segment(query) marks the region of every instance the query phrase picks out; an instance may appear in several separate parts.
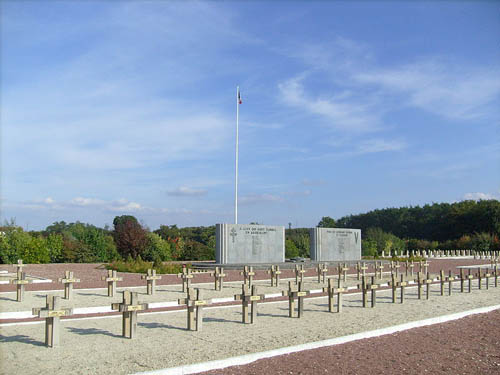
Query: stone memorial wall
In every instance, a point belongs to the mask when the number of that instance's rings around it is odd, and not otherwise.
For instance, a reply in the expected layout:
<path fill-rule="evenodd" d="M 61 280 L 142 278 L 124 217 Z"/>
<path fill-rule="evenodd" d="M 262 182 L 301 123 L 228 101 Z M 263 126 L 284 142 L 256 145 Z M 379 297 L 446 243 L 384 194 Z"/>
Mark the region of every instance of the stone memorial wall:
<path fill-rule="evenodd" d="M 310 230 L 310 257 L 312 261 L 346 261 L 361 260 L 361 229 L 335 228 L 321 228 L 317 227 Z"/>
<path fill-rule="evenodd" d="M 221 264 L 250 263 L 279 263 L 285 261 L 285 230 L 283 226 L 272 226 L 247 224 L 216 224 L 216 263 Z"/>

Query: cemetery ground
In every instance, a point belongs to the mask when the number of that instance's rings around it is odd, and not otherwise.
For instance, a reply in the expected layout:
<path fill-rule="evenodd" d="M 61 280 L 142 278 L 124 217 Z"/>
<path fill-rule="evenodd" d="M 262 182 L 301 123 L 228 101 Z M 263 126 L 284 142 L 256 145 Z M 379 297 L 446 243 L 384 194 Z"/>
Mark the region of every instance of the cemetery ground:
<path fill-rule="evenodd" d="M 432 286 L 430 299 L 417 299 L 417 287 L 407 287 L 405 304 L 392 303 L 391 290 L 378 291 L 376 308 L 363 308 L 360 293 L 344 294 L 342 313 L 328 313 L 328 297 L 319 294 L 305 300 L 303 317 L 288 318 L 288 300 L 276 298 L 273 302 L 258 304 L 258 317 L 254 324 L 241 324 L 241 304 L 216 305 L 204 308 L 203 330 L 199 331 L 186 331 L 186 309 L 177 307 L 160 307 L 138 315 L 137 338 L 131 340 L 121 337 L 122 315 L 104 311 L 98 316 L 90 317 L 80 314 L 78 319 L 63 319 L 61 323 L 61 342 L 59 347 L 47 348 L 44 344 L 44 320 L 21 317 L 14 321 L 0 317 L 0 373 L 51 374 L 128 374 L 221 359 L 328 339 L 472 309 L 497 305 L 500 300 L 500 288 L 495 288 L 491 279 L 489 289 L 478 289 L 475 279 L 472 293 L 460 293 L 460 282 L 454 282 L 452 295 L 441 295 L 439 283 Z M 400 373 L 405 368 L 421 372 L 428 367 L 414 361 L 426 349 L 429 355 L 423 359 L 440 365 L 433 372 L 450 373 L 451 365 L 464 364 L 455 373 L 500 373 L 500 351 L 499 347 L 500 313 L 495 311 L 446 323 L 320 349 L 310 350 L 256 362 L 248 366 L 218 370 L 212 373 L 326 373 L 330 372 L 365 373 L 377 368 L 382 372 Z M 26 274 L 55 281 L 70 269 L 81 282 L 75 285 L 72 301 L 62 300 L 62 307 L 82 308 L 111 306 L 111 302 L 121 302 L 122 293 L 108 298 L 105 282 L 100 280 L 107 272 L 98 265 L 59 264 L 55 265 L 29 265 L 25 267 Z M 28 284 L 23 302 L 17 302 L 13 285 L 0 285 L 0 313 L 11 317 L 20 312 L 44 306 L 46 291 L 50 290 L 63 297 L 62 283 Z M 153 296 L 147 295 L 145 283 L 138 275 L 119 273 L 124 281 L 118 283 L 118 292 L 125 289 L 139 292 L 139 303 L 159 304 L 183 298 L 185 294 L 176 275 L 163 275 Z M 213 276 L 198 273 L 193 280 L 193 286 L 202 290 L 204 299 L 231 297 L 241 292 L 242 277 L 237 270 L 224 270 L 227 275 L 222 291 L 214 291 Z M 435 277 L 440 269 L 457 273 L 455 266 L 489 264 L 486 260 L 460 259 L 431 259 L 429 270 Z M 266 271 L 255 271 L 260 294 L 276 294 L 288 288 L 285 280 L 281 281 L 280 287 L 271 287 Z M 326 285 L 317 283 L 316 270 L 306 272 L 305 290 L 317 290 Z M 346 286 L 354 286 L 359 283 L 352 267 Z M 293 270 L 283 270 L 282 279 L 293 279 Z M 0 270 L 16 271 L 12 266 L 2 265 Z M 330 266 L 329 277 L 338 273 Z M 384 353 L 389 356 L 384 363 Z M 386 272 L 384 282 L 389 280 Z"/>

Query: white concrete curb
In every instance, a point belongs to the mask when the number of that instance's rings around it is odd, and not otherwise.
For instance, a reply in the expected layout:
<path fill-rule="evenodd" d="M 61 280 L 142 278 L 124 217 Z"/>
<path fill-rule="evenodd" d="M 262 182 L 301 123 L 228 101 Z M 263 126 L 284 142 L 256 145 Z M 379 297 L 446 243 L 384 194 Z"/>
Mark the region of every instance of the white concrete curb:
<path fill-rule="evenodd" d="M 225 368 L 230 366 L 243 365 L 262 359 L 307 350 L 346 343 L 357 340 L 381 336 L 395 333 L 414 328 L 437 324 L 459 319 L 471 315 L 485 313 L 500 309 L 500 305 L 495 305 L 462 312 L 427 319 L 375 330 L 309 343 L 262 352 L 244 355 L 225 359 L 163 369 L 137 373 L 133 375 L 179 375 L 192 374 L 212 370 Z"/>

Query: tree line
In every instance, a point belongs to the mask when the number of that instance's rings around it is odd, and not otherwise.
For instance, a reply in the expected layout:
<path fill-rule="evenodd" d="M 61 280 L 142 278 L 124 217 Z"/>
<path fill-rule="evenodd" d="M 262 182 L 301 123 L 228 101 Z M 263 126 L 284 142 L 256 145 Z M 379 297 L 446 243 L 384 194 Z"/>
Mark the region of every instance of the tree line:
<path fill-rule="evenodd" d="M 25 231 L 12 221 L 0 227 L 0 262 L 13 263 L 22 258 L 25 263 L 74 262 L 88 263 L 141 258 L 148 261 L 157 262 L 183 260 L 211 260 L 215 258 L 215 226 L 179 228 L 175 225 L 161 225 L 159 229 L 152 231 L 140 223 L 134 216 L 125 215 L 114 217 L 113 227 L 100 228 L 90 224 L 55 222 L 42 231 Z M 362 231 L 362 254 L 374 256 L 391 251 L 401 251 L 417 249 L 453 249 L 500 250 L 500 202 L 496 200 L 482 200 L 451 203 L 437 203 L 423 206 L 380 209 L 357 215 L 344 216 L 336 220 L 328 216 L 323 217 L 317 225 L 321 227 L 356 228 Z M 310 244 L 309 228 L 293 228 L 285 230 L 286 257 L 308 257 Z"/>

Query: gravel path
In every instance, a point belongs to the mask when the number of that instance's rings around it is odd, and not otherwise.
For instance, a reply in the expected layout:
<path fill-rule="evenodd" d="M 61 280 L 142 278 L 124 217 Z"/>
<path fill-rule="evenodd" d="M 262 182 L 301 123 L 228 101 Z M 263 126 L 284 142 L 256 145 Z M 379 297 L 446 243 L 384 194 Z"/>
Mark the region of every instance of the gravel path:
<path fill-rule="evenodd" d="M 186 311 L 139 315 L 138 339 L 130 340 L 121 338 L 121 318 L 117 317 L 81 320 L 65 320 L 62 324 L 61 347 L 54 349 L 43 347 L 44 327 L 42 323 L 0 327 L 0 354 L 2 358 L 0 372 L 6 374 L 20 373 L 24 375 L 44 373 L 58 374 L 124 374 L 189 364 L 273 349 L 327 339 L 471 309 L 478 307 L 496 305 L 500 299 L 500 288 L 475 290 L 470 294 L 459 294 L 457 284 L 453 296 L 439 296 L 439 287 L 434 287 L 430 301 L 417 300 L 415 289 L 408 289 L 407 300 L 403 305 L 391 303 L 390 292 L 379 293 L 376 308 L 361 308 L 360 294 L 346 296 L 343 313 L 327 313 L 327 298 L 306 299 L 304 317 L 300 319 L 288 318 L 288 304 L 284 302 L 259 304 L 259 316 L 255 325 L 242 325 L 240 307 L 213 308 L 205 310 L 202 332 L 189 332 L 185 330 Z M 404 358 L 423 351 L 430 341 L 442 339 L 435 327 L 431 334 L 400 348 Z M 352 353 L 349 362 L 353 369 L 350 373 L 365 373 L 376 364 L 369 361 L 366 370 L 356 368 L 356 358 Z M 470 343 L 467 335 L 460 340 L 449 341 L 453 346 L 459 348 Z M 496 331 L 481 331 L 475 338 L 475 343 L 481 342 L 483 335 L 497 337 Z M 318 373 L 306 363 L 292 373 Z M 491 337 L 489 338 L 480 354 L 489 353 Z M 387 366 L 397 369 L 404 365 L 404 361 Z M 442 360 L 442 351 L 435 351 L 435 360 Z M 374 356 L 381 346 L 371 346 Z M 272 367 L 265 372 L 277 373 L 278 369 Z M 338 372 L 338 367 L 327 367 L 332 371 Z M 363 359 L 364 352 L 359 352 Z"/>

